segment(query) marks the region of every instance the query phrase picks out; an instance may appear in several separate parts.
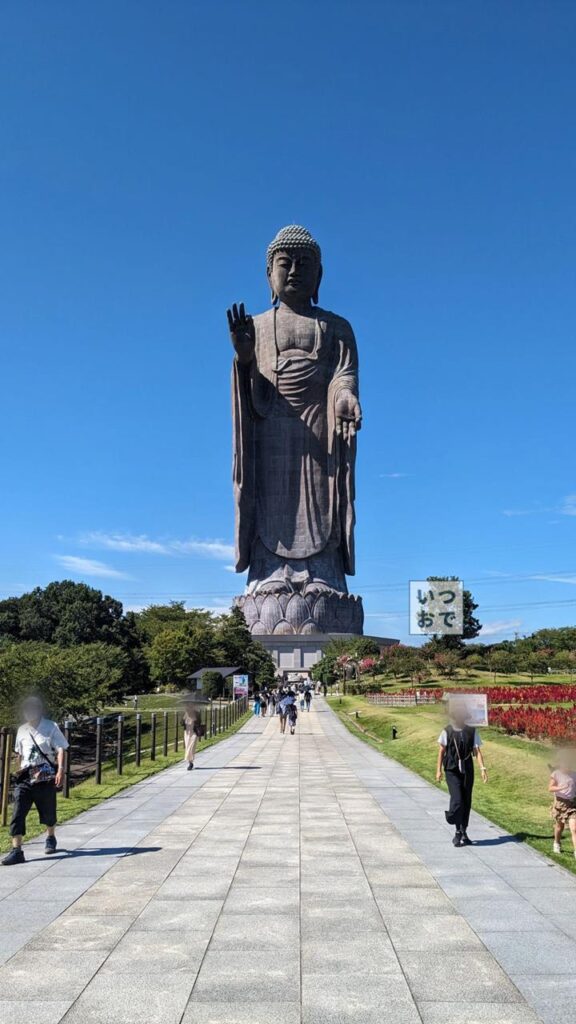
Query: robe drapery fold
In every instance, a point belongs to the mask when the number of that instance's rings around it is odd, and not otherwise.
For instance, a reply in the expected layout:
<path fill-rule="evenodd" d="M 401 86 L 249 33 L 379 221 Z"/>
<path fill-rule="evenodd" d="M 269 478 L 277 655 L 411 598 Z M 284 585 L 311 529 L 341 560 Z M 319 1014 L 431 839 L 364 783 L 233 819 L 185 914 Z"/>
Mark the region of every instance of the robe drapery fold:
<path fill-rule="evenodd" d="M 288 559 L 307 559 L 330 546 L 340 551 L 345 574 L 354 575 L 354 489 L 356 440 L 346 441 L 336 435 L 336 401 L 342 389 L 358 395 L 358 363 L 355 339 L 348 321 L 323 310 L 315 309 L 315 342 L 313 352 L 291 349 L 279 353 L 276 343 L 275 324 L 275 309 L 255 317 L 255 355 L 248 367 L 234 361 L 233 374 L 234 491 L 236 508 L 236 568 L 240 573 L 249 567 L 254 543 L 258 540 L 275 555 Z"/>

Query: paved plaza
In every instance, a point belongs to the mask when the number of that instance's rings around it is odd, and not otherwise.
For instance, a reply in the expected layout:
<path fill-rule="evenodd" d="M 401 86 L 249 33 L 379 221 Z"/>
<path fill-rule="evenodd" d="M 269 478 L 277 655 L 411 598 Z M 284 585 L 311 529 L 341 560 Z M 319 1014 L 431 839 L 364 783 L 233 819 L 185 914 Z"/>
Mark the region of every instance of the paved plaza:
<path fill-rule="evenodd" d="M 470 822 L 474 848 L 453 849 L 444 817 L 446 795 L 353 737 L 318 697 L 310 714 L 301 714 L 296 736 L 280 736 L 277 719 L 251 719 L 238 734 L 199 755 L 194 773 L 175 766 L 85 813 L 59 830 L 59 854 L 47 860 L 40 840 L 26 845 L 27 864 L 0 870 L 0 1018 L 11 1024 L 58 1024 L 418 1024 L 561 1024 L 574 1020 L 576 1000 L 576 879 L 475 814 Z"/>

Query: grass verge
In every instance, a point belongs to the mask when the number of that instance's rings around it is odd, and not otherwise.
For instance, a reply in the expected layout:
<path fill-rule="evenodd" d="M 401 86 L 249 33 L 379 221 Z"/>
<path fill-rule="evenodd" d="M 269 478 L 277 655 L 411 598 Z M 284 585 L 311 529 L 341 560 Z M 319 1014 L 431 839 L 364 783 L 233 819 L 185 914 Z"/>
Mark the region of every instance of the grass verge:
<path fill-rule="evenodd" d="M 113 765 L 103 766 L 102 783 L 98 786 L 91 780 L 83 782 L 71 789 L 69 799 L 58 796 L 58 823 L 62 824 L 135 784 L 144 780 L 183 760 L 183 745 L 179 752 L 171 752 L 165 757 L 158 753 L 155 761 L 144 761 L 139 767 L 129 763 L 125 765 L 122 776 L 118 776 Z M 201 741 L 197 749 L 200 752 L 233 735 L 252 717 L 249 710 L 232 727 L 216 736 Z M 44 833 L 44 828 L 37 820 L 36 813 L 33 809 L 27 823 L 27 840 Z M 11 844 L 7 827 L 0 827 L 0 852 L 8 851 Z"/>
<path fill-rule="evenodd" d="M 547 790 L 552 749 L 545 744 L 508 736 L 495 729 L 482 729 L 484 759 L 488 768 L 488 784 L 482 785 L 478 772 L 474 793 L 474 809 L 502 828 L 576 874 L 576 866 L 569 834 L 565 831 L 562 855 L 552 855 L 552 822 L 550 816 L 551 800 Z M 350 731 L 377 750 L 409 768 L 437 787 L 435 776 L 438 735 L 444 724 L 442 709 L 437 706 L 390 708 L 367 704 L 364 697 L 330 697 L 329 704 Z M 392 726 L 398 730 L 398 739 L 392 740 Z M 439 786 L 445 791 L 448 799 L 446 784 Z"/>

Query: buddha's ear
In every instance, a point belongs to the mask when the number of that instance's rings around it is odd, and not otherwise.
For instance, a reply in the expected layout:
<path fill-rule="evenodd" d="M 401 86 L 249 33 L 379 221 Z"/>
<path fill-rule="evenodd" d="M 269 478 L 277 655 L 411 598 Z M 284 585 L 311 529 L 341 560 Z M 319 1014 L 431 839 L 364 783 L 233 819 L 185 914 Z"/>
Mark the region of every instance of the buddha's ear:
<path fill-rule="evenodd" d="M 319 266 L 318 276 L 315 291 L 312 297 L 312 300 L 315 305 L 317 305 L 319 300 L 319 290 L 320 284 L 322 279 L 323 271 L 322 265 Z"/>
<path fill-rule="evenodd" d="M 270 286 L 271 292 L 271 303 L 274 307 L 278 301 L 278 297 L 276 294 L 272 285 L 270 269 L 268 267 L 267 271 L 267 275 Z"/>

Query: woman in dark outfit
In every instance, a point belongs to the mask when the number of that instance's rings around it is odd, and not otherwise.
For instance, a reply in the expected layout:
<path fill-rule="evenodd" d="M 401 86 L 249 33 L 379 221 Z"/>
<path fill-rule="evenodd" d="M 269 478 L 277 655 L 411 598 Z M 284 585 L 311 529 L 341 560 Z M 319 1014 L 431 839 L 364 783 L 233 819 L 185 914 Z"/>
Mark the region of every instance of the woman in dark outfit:
<path fill-rule="evenodd" d="M 438 737 L 439 749 L 437 763 L 436 779 L 440 782 L 444 772 L 450 795 L 449 809 L 446 813 L 446 820 L 455 826 L 453 845 L 458 847 L 472 844 L 467 832 L 471 809 L 474 780 L 474 756 L 478 760 L 483 782 L 487 782 L 487 771 L 483 761 L 481 750 L 482 741 L 477 729 L 466 724 L 466 705 L 455 704 L 450 713 L 450 722 Z"/>

